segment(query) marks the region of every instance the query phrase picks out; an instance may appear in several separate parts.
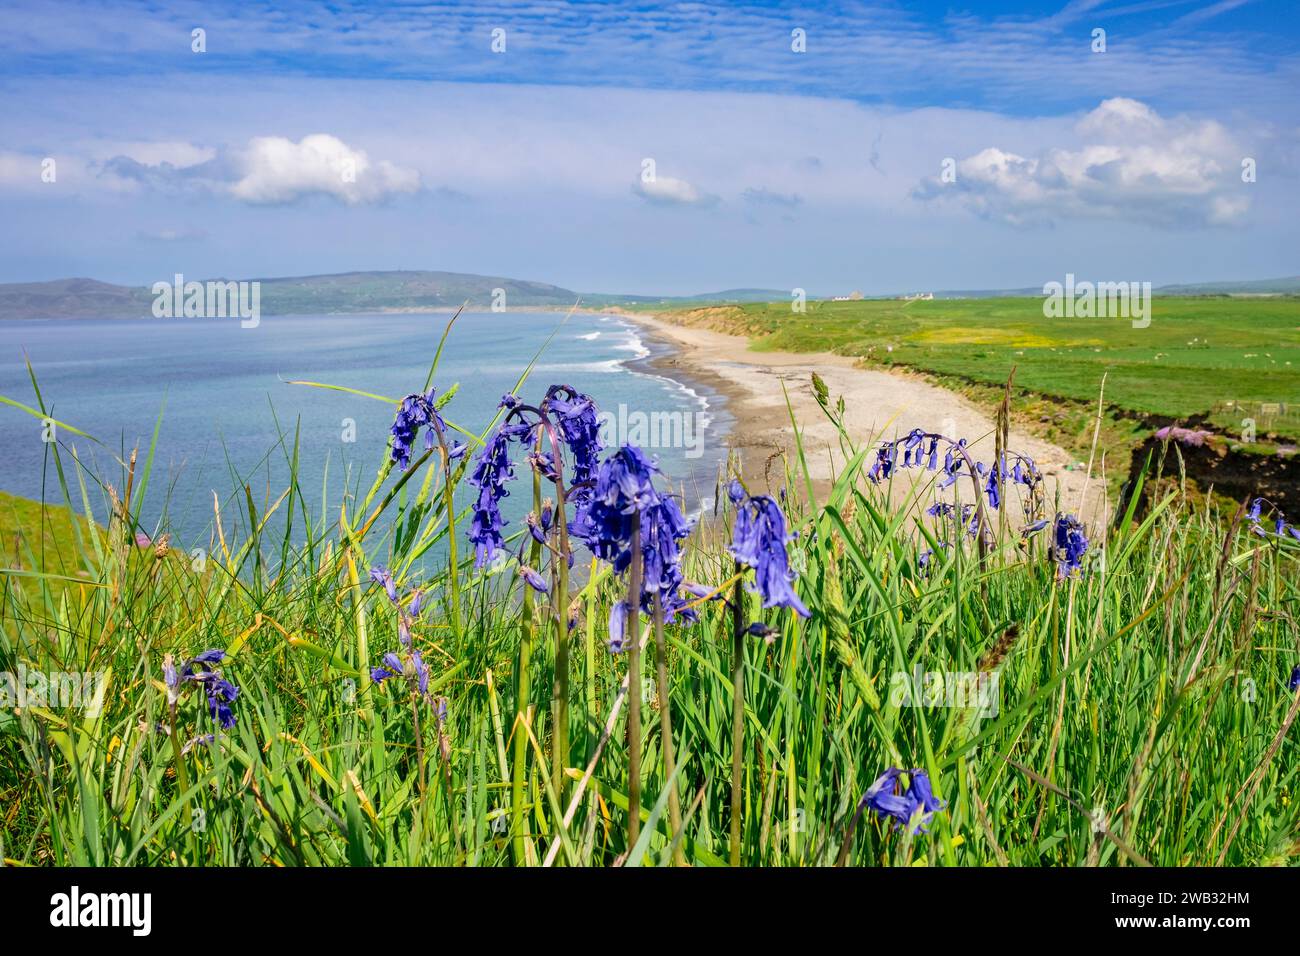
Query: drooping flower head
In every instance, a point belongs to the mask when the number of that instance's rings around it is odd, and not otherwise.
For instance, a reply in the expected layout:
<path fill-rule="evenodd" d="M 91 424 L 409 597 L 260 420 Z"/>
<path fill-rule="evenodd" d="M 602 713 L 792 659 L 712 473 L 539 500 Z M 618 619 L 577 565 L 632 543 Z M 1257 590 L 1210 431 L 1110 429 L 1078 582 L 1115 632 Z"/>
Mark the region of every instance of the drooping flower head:
<path fill-rule="evenodd" d="M 658 471 L 657 463 L 635 446 L 625 444 L 606 458 L 599 468 L 589 506 L 573 521 L 570 531 L 587 545 L 594 555 L 612 565 L 615 573 L 622 574 L 630 562 L 632 535 L 637 516 L 647 507 L 656 503 L 658 498 L 652 479 Z"/>
<path fill-rule="evenodd" d="M 599 414 L 596 404 L 590 397 L 566 385 L 552 385 L 540 406 L 542 413 L 552 419 L 571 456 L 573 472 L 572 486 L 586 486 L 594 477 L 599 464 L 599 454 L 603 447 L 600 439 Z"/>
<path fill-rule="evenodd" d="M 164 683 L 167 690 L 168 706 L 174 705 L 179 700 L 181 689 L 179 676 L 171 652 L 164 655 L 163 664 Z"/>
<path fill-rule="evenodd" d="M 805 617 L 811 616 L 791 586 L 797 575 L 790 569 L 786 545 L 795 538 L 786 534 L 786 520 L 781 508 L 773 498 L 761 496 L 748 496 L 737 506 L 732 543 L 729 550 L 735 560 L 755 570 L 755 589 L 761 594 L 764 608 L 786 607 Z"/>
<path fill-rule="evenodd" d="M 385 568 L 381 566 L 376 566 L 371 568 L 369 576 L 372 581 L 382 586 L 389 600 L 395 603 L 399 600 L 396 585 L 390 572 Z"/>
<path fill-rule="evenodd" d="M 526 405 L 514 394 L 504 395 L 499 407 L 507 410 L 506 419 L 478 455 L 468 480 L 479 492 L 472 513 L 469 537 L 475 549 L 476 567 L 482 567 L 503 551 L 503 520 L 499 501 L 508 495 L 504 483 L 515 478 L 509 445 L 511 441 L 528 442 L 527 463 L 545 480 L 558 483 L 565 482 L 565 449 L 573 470 L 566 501 L 574 508 L 573 528 L 587 528 L 587 509 L 593 494 L 593 480 L 601 447 L 597 408 L 592 398 L 566 385 L 552 385 L 538 407 Z M 526 522 L 530 535 L 542 544 L 552 523 L 553 503 L 539 515 L 530 515 Z M 539 447 L 530 440 L 539 430 L 559 440 L 549 447 Z"/>
<path fill-rule="evenodd" d="M 1089 544 L 1080 521 L 1072 515 L 1058 513 L 1053 531 L 1052 555 L 1058 566 L 1058 576 L 1061 580 L 1068 578 L 1080 572 Z"/>
<path fill-rule="evenodd" d="M 871 786 L 861 799 L 860 804 L 876 813 L 883 820 L 893 820 L 895 828 L 908 827 L 912 835 L 923 831 L 935 813 L 943 808 L 943 803 L 934 797 L 928 775 L 919 769 L 908 770 L 909 786 L 903 793 L 896 793 L 898 777 L 904 772 L 896 768 L 888 768 Z"/>
<path fill-rule="evenodd" d="M 608 642 L 609 652 L 617 655 L 626 649 L 626 623 L 628 611 L 628 603 L 625 599 L 612 603 L 608 625 L 609 637 Z"/>
<path fill-rule="evenodd" d="M 475 550 L 475 565 L 480 568 L 497 557 L 503 550 L 503 529 L 506 523 L 501 513 L 500 501 L 509 495 L 505 483 L 514 479 L 514 464 L 510 457 L 510 441 L 524 438 L 528 434 L 529 426 L 523 423 L 502 423 L 479 453 L 467 481 L 479 491 L 473 507 L 468 537 Z"/>
<path fill-rule="evenodd" d="M 1300 689 L 1300 665 L 1296 665 L 1292 670 L 1288 684 L 1288 690 L 1294 692 L 1298 689 Z"/>
<path fill-rule="evenodd" d="M 681 592 L 685 585 L 681 568 L 682 544 L 690 534 L 694 524 L 684 516 L 676 498 L 655 489 L 654 478 L 659 471 L 657 463 L 634 445 L 622 445 L 598 467 L 588 506 L 576 516 L 569 530 L 600 559 L 610 563 L 616 574 L 623 574 L 631 563 L 634 528 L 638 528 L 643 570 L 639 595 L 629 595 L 645 613 L 652 613 L 657 596 L 666 621 L 695 621 L 699 616 Z M 628 606 L 626 600 L 610 612 L 610 651 L 618 654 L 625 646 L 625 619 Z"/>
<path fill-rule="evenodd" d="M 410 591 L 405 605 L 391 576 L 385 569 L 378 567 L 371 570 L 371 578 L 382 585 L 388 598 L 398 614 L 398 637 L 404 653 L 389 652 L 382 658 L 384 666 L 371 668 L 370 677 L 376 683 L 381 683 L 389 679 L 401 676 L 407 678 L 412 690 L 427 698 L 429 671 L 419 651 L 414 648 L 412 629 L 426 607 L 424 590 L 416 588 Z"/>
<path fill-rule="evenodd" d="M 169 706 L 175 706 L 187 684 L 202 686 L 207 696 L 210 715 L 224 730 L 235 726 L 236 720 L 230 705 L 238 698 L 240 688 L 224 678 L 217 666 L 225 659 L 225 651 L 218 649 L 210 649 L 190 659 L 178 669 L 171 654 L 166 655 L 163 662 L 164 682 L 167 688 Z"/>
<path fill-rule="evenodd" d="M 429 669 L 418 650 L 409 652 L 405 659 L 392 651 L 383 656 L 384 667 L 371 668 L 371 679 L 376 683 L 382 683 L 387 680 L 400 677 L 405 678 L 412 693 L 417 694 L 429 701 Z"/>
<path fill-rule="evenodd" d="M 445 431 L 445 423 L 437 411 L 434 391 L 432 388 L 426 395 L 412 394 L 405 397 L 400 404 L 391 429 L 392 439 L 391 460 L 404 470 L 409 467 L 412 450 L 420 429 L 430 425 L 425 436 L 425 450 L 433 448 L 437 435 Z"/>
<path fill-rule="evenodd" d="M 643 563 L 643 588 L 648 598 L 656 593 L 660 595 L 670 619 L 676 611 L 676 599 L 683 585 L 681 545 L 690 535 L 694 524 L 682 514 L 676 499 L 669 495 L 658 495 L 654 501 L 643 509 L 641 518 Z"/>
<path fill-rule="evenodd" d="M 1300 541 L 1300 529 L 1288 522 L 1285 516 L 1276 505 L 1267 499 L 1257 496 L 1252 502 L 1247 511 L 1247 518 L 1251 523 L 1250 531 L 1259 537 L 1268 537 L 1269 533 L 1262 524 L 1261 510 L 1267 505 L 1274 522 L 1272 534 L 1277 537 L 1289 537 Z"/>

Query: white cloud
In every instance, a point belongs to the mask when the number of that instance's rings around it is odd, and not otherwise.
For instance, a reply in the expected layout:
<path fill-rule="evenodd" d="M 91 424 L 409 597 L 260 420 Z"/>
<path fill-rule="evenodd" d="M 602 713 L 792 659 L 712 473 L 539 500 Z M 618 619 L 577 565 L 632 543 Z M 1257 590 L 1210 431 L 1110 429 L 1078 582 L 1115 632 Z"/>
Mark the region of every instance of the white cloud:
<path fill-rule="evenodd" d="M 653 203 L 668 205 L 712 205 L 718 201 L 718 197 L 707 193 L 703 193 L 690 183 L 684 180 L 671 177 L 657 176 L 650 181 L 638 180 L 632 187 L 634 193 Z"/>
<path fill-rule="evenodd" d="M 956 162 L 956 182 L 945 183 L 940 175 L 923 180 L 913 194 L 922 199 L 950 198 L 983 216 L 1020 224 L 1074 217 L 1122 219 L 1159 225 L 1223 225 L 1240 221 L 1250 206 L 1239 172 L 1243 152 L 1223 126 L 1212 120 L 1164 118 L 1146 104 L 1128 98 L 1107 99 L 1076 123 L 1071 134 L 1077 141 L 1068 147 L 1047 148 L 1030 157 L 992 145 Z"/>
<path fill-rule="evenodd" d="M 237 160 L 243 175 L 229 187 L 231 196 L 255 204 L 285 204 L 311 194 L 330 195 L 348 204 L 376 202 L 394 194 L 416 192 L 420 187 L 420 176 L 417 171 L 400 167 L 385 160 L 372 162 L 365 151 L 351 147 L 331 134 L 312 134 L 295 143 L 286 137 L 258 137 L 251 140 Z"/>
<path fill-rule="evenodd" d="M 41 158 L 10 151 L 0 151 L 0 185 L 13 188 L 32 187 L 40 184 Z"/>

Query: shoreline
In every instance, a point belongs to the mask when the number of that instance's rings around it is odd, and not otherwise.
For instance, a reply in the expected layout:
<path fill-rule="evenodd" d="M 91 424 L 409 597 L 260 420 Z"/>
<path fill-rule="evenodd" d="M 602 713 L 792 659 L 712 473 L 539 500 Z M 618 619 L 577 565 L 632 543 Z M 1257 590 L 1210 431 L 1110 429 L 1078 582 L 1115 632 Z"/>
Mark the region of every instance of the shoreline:
<path fill-rule="evenodd" d="M 966 439 L 976 460 L 993 460 L 995 421 L 963 396 L 905 373 L 861 367 L 853 357 L 829 353 L 801 353 L 753 351 L 747 338 L 674 323 L 659 314 L 610 312 L 639 327 L 649 339 L 669 347 L 667 352 L 640 360 L 659 375 L 700 385 L 721 396 L 733 424 L 724 439 L 729 450 L 739 455 L 743 479 L 751 489 L 774 495 L 784 486 L 780 456 L 797 457 L 790 417 L 792 411 L 802 434 L 805 457 L 818 499 L 824 498 L 845 463 L 839 434 L 813 396 L 811 377 L 815 371 L 828 386 L 831 404 L 844 397 L 846 428 L 859 449 L 876 445 L 880 439 L 903 436 L 915 427 Z M 1095 462 L 1091 480 L 1086 477 L 1086 462 L 1080 463 L 1062 448 L 1013 428 L 1009 437 L 1009 449 L 1032 457 L 1044 476 L 1044 495 L 1050 512 L 1059 492 L 1060 510 L 1079 514 L 1085 522 L 1108 516 L 1101 462 Z M 933 473 L 900 471 L 890 488 L 891 497 L 901 502 L 912 491 L 913 480 L 927 481 Z M 969 487 L 962 487 L 962 496 L 968 500 Z"/>

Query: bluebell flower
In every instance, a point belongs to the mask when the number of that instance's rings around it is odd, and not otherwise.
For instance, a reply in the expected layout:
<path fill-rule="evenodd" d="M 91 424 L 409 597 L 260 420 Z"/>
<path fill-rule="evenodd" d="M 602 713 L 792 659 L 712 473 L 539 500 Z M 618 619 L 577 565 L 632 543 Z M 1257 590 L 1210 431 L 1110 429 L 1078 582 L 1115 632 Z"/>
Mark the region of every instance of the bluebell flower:
<path fill-rule="evenodd" d="M 891 767 L 886 770 L 871 786 L 860 800 L 860 804 L 874 812 L 883 820 L 893 819 L 898 827 L 909 824 L 913 813 L 914 803 L 908 795 L 895 793 L 897 779 L 903 771 Z"/>
<path fill-rule="evenodd" d="M 1300 665 L 1296 665 L 1292 671 L 1290 677 L 1288 684 L 1288 689 L 1293 692 L 1300 688 Z"/>
<path fill-rule="evenodd" d="M 468 483 L 479 490 L 474 505 L 468 537 L 475 550 L 475 565 L 480 568 L 496 557 L 503 549 L 503 528 L 506 523 L 501 514 L 500 501 L 509 495 L 504 484 L 514 478 L 514 465 L 510 458 L 509 442 L 527 434 L 527 426 L 502 424 L 480 452 L 468 478 Z"/>
<path fill-rule="evenodd" d="M 407 680 L 412 692 L 428 700 L 429 670 L 419 651 L 412 651 L 405 662 L 395 653 L 384 654 L 383 660 L 386 666 L 371 669 L 371 678 L 377 684 L 393 678 L 401 677 Z"/>
<path fill-rule="evenodd" d="M 218 649 L 211 649 L 201 653 L 190 659 L 186 666 L 187 671 L 194 665 L 199 665 L 200 669 L 205 670 L 210 669 L 210 665 L 215 665 L 221 663 L 225 657 L 225 651 Z"/>
<path fill-rule="evenodd" d="M 583 541 L 596 557 L 611 564 L 615 574 L 623 574 L 631 562 L 633 529 L 638 526 L 643 571 L 640 594 L 628 597 L 647 613 L 653 612 L 657 597 L 666 622 L 698 620 L 698 613 L 682 595 L 681 546 L 692 530 L 692 522 L 685 518 L 674 496 L 661 494 L 653 487 L 658 464 L 634 446 L 625 444 L 600 464 L 587 506 L 570 527 L 571 534 Z M 624 646 L 623 623 L 617 611 L 611 611 L 611 651 L 618 652 Z"/>
<path fill-rule="evenodd" d="M 711 588 L 707 586 L 691 582 L 683 582 L 682 589 L 698 599 L 706 599 L 712 601 L 722 601 L 726 602 L 725 596 L 716 588 Z"/>
<path fill-rule="evenodd" d="M 405 678 L 412 692 L 422 697 L 427 701 L 431 701 L 428 691 L 430 672 L 419 651 L 415 650 L 411 652 L 405 660 L 396 653 L 390 652 L 384 655 L 382 659 L 385 666 L 371 669 L 371 679 L 376 683 L 382 683 L 387 680 L 400 677 Z"/>
<path fill-rule="evenodd" d="M 549 592 L 549 586 L 543 577 L 537 572 L 528 566 L 520 565 L 520 573 L 526 583 L 536 591 L 544 594 Z"/>
<path fill-rule="evenodd" d="M 180 679 L 171 652 L 164 655 L 163 664 L 164 683 L 167 690 L 168 706 L 175 705 L 179 699 L 181 691 Z"/>
<path fill-rule="evenodd" d="M 641 511 L 659 500 L 652 479 L 658 471 L 657 464 L 634 446 L 625 445 L 606 458 L 598 470 L 593 491 L 588 505 L 575 520 L 570 529 L 597 557 L 611 564 L 616 574 L 622 574 L 630 562 L 632 533 L 636 518 Z"/>
<path fill-rule="evenodd" d="M 406 396 L 400 404 L 391 429 L 392 439 L 391 460 L 404 470 L 409 466 L 412 447 L 420 429 L 427 426 L 432 426 L 426 434 L 426 449 L 432 447 L 435 433 L 442 433 L 446 426 L 436 409 L 432 388 L 426 395 L 414 394 Z"/>
<path fill-rule="evenodd" d="M 164 660 L 164 676 L 168 686 L 169 704 L 178 699 L 183 683 L 194 683 L 203 687 L 208 699 L 209 710 L 212 717 L 222 728 L 229 729 L 237 722 L 230 706 L 239 696 L 239 688 L 224 678 L 220 670 L 215 667 L 225 659 L 225 651 L 217 649 L 211 649 L 191 658 L 177 671 L 167 656 Z"/>
<path fill-rule="evenodd" d="M 594 479 L 599 463 L 599 454 L 603 447 L 600 438 L 599 412 L 595 403 L 590 397 L 566 385 L 553 385 L 547 392 L 540 407 L 543 413 L 552 417 L 563 441 L 571 455 L 574 474 L 572 485 L 584 485 Z"/>
<path fill-rule="evenodd" d="M 682 513 L 674 497 L 660 494 L 654 501 L 643 509 L 641 515 L 641 535 L 643 562 L 643 588 L 649 604 L 649 596 L 657 592 L 667 608 L 684 583 L 681 567 L 681 544 L 691 533 L 693 525 Z"/>
<path fill-rule="evenodd" d="M 995 509 L 999 507 L 1001 501 L 998 469 L 996 467 L 988 469 L 987 479 L 984 487 L 990 508 Z"/>
<path fill-rule="evenodd" d="M 388 599 L 397 611 L 399 639 L 403 645 L 408 647 L 412 644 L 411 629 L 424 610 L 426 595 L 422 589 L 411 590 L 408 604 L 404 607 L 395 582 L 390 572 L 381 565 L 371 568 L 370 579 L 382 586 Z"/>
<path fill-rule="evenodd" d="M 872 785 L 860 801 L 860 805 L 869 808 L 883 820 L 893 820 L 895 828 L 908 827 L 912 835 L 923 831 L 935 813 L 943 808 L 943 803 L 934 797 L 928 775 L 920 769 L 908 770 L 909 786 L 902 794 L 896 793 L 898 777 L 904 772 L 896 768 L 888 768 Z"/>
<path fill-rule="evenodd" d="M 422 656 L 418 650 L 412 653 L 411 658 L 416 680 L 416 687 L 421 696 L 428 697 L 429 673 L 429 669 L 423 661 Z"/>
<path fill-rule="evenodd" d="M 1053 555 L 1058 565 L 1058 576 L 1063 580 L 1081 571 L 1083 559 L 1088 548 L 1089 543 L 1083 532 L 1083 526 L 1073 515 L 1058 514 L 1055 524 L 1053 538 Z"/>
<path fill-rule="evenodd" d="M 239 692 L 239 688 L 226 680 L 217 677 L 206 682 L 210 714 L 219 724 L 222 728 L 228 729 L 236 724 L 236 719 L 229 705 L 237 699 Z"/>
<path fill-rule="evenodd" d="M 387 569 L 381 566 L 376 566 L 371 568 L 369 576 L 372 581 L 381 585 L 385 592 L 390 602 L 397 603 L 398 599 L 398 594 L 396 586 L 391 574 Z"/>
<path fill-rule="evenodd" d="M 874 483 L 892 476 L 896 455 L 896 444 L 886 442 L 877 451 L 876 460 L 868 471 L 868 478 Z"/>
<path fill-rule="evenodd" d="M 913 800 L 913 833 L 924 832 L 924 826 L 928 824 L 934 813 L 942 809 L 944 804 L 933 795 L 930 781 L 927 774 L 919 769 L 913 769 L 909 774 L 910 781 L 907 795 Z"/>
<path fill-rule="evenodd" d="M 196 685 L 202 687 L 206 695 L 211 718 L 226 730 L 235 725 L 236 719 L 231 706 L 239 697 L 240 688 L 225 678 L 218 666 L 226 659 L 226 651 L 219 649 L 209 649 L 188 659 L 184 664 L 178 667 L 172 654 L 165 654 L 163 661 L 163 672 L 169 708 L 174 709 L 187 686 Z"/>
<path fill-rule="evenodd" d="M 626 621 L 628 610 L 628 603 L 624 599 L 613 604 L 610 610 L 609 623 L 609 635 L 608 646 L 611 653 L 616 654 L 621 653 L 626 647 Z"/>
<path fill-rule="evenodd" d="M 382 657 L 385 667 L 376 667 L 371 669 L 371 679 L 378 684 L 390 678 L 401 676 L 404 672 L 404 665 L 397 653 L 389 652 Z"/>
<path fill-rule="evenodd" d="M 1049 519 L 1044 518 L 1025 526 L 1021 530 L 1021 537 L 1028 537 L 1033 535 L 1047 527 L 1050 522 Z"/>
<path fill-rule="evenodd" d="M 1250 532 L 1260 537 L 1268 537 L 1269 533 L 1263 526 L 1261 513 L 1264 507 L 1268 505 L 1269 513 L 1273 515 L 1274 525 L 1272 534 L 1278 537 L 1289 536 L 1300 541 L 1300 530 L 1286 520 L 1285 516 L 1270 500 L 1260 497 L 1255 497 L 1247 510 L 1247 519 L 1251 522 Z"/>
<path fill-rule="evenodd" d="M 792 583 L 797 576 L 790 570 L 786 545 L 794 538 L 786 533 L 785 517 L 776 501 L 766 496 L 751 496 L 737 509 L 733 531 L 733 541 L 729 549 L 735 560 L 755 570 L 755 588 L 762 596 L 764 608 L 787 607 L 806 618 L 811 614 L 792 589 Z"/>
<path fill-rule="evenodd" d="M 527 456 L 530 466 L 548 481 L 555 482 L 559 480 L 560 476 L 554 457 L 550 452 L 532 452 Z"/>
<path fill-rule="evenodd" d="M 182 755 L 188 754 L 193 749 L 200 746 L 207 746 L 213 743 L 216 738 L 215 734 L 210 733 L 198 735 L 190 739 L 182 748 Z"/>

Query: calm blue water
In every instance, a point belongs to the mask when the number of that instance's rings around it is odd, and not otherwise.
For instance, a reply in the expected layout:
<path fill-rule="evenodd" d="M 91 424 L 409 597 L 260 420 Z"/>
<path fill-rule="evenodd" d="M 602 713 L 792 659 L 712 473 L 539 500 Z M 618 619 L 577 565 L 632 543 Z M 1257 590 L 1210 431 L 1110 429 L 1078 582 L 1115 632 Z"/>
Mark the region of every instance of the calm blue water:
<path fill-rule="evenodd" d="M 226 507 L 247 482 L 260 509 L 284 491 L 294 430 L 299 429 L 301 486 L 317 520 L 325 496 L 331 521 L 336 517 L 345 489 L 367 491 L 385 452 L 393 406 L 354 395 L 286 384 L 302 378 L 399 398 L 422 387 L 447 320 L 446 314 L 263 317 L 260 326 L 245 330 L 233 319 L 39 320 L 0 323 L 0 395 L 35 406 L 23 356 L 30 356 L 44 400 L 53 417 L 88 432 L 100 445 L 62 430 L 59 446 L 75 445 L 89 471 L 122 490 L 121 456 L 137 443 L 144 457 L 160 412 L 163 420 L 143 515 L 145 527 L 153 532 L 162 518 L 180 545 L 205 546 L 213 527 L 213 491 Z M 653 348 L 616 316 L 574 315 L 556 332 L 520 394 L 535 403 L 551 383 L 572 384 L 612 411 L 679 413 L 704 428 L 702 448 L 649 446 L 693 505 L 695 488 L 711 495 L 729 421 L 720 398 L 658 376 L 645 366 Z M 561 313 L 463 314 L 452 331 L 435 380 L 440 392 L 459 382 L 459 391 L 443 412 L 448 419 L 478 434 L 491 418 L 497 403 L 564 318 Z M 11 407 L 0 405 L 0 490 L 55 502 L 63 500 L 39 421 Z M 530 498 L 523 467 L 507 509 L 517 519 Z M 355 442 L 344 441 L 345 419 L 355 420 Z M 101 498 L 91 480 L 92 501 L 102 520 Z"/>

